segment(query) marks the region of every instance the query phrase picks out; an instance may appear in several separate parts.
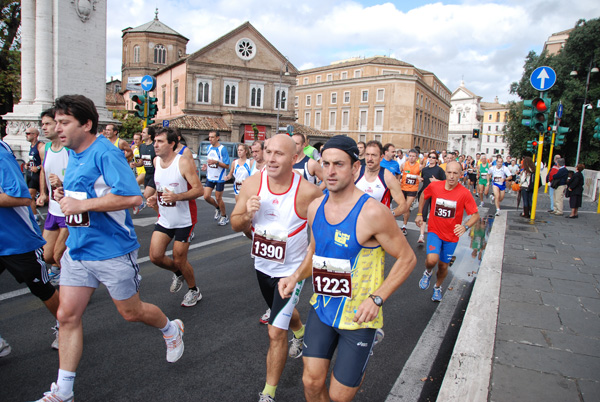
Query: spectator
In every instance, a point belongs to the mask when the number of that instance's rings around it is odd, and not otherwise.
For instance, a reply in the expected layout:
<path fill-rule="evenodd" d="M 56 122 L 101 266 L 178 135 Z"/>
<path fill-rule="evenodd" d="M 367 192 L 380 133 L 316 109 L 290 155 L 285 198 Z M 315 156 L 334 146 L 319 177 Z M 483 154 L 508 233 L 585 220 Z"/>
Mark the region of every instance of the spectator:
<path fill-rule="evenodd" d="M 564 193 L 566 188 L 566 184 L 568 176 L 568 171 L 565 166 L 565 159 L 560 157 L 557 161 L 558 170 L 553 176 L 552 184 L 557 183 L 555 184 L 554 199 L 554 210 L 553 214 L 563 216 L 563 209 Z"/>
<path fill-rule="evenodd" d="M 522 217 L 530 218 L 534 185 L 535 173 L 535 165 L 531 157 L 525 157 L 523 161 L 523 169 L 520 174 L 520 178 L 519 180 L 521 188 L 521 192 L 523 203 L 523 213 L 520 213 Z"/>
<path fill-rule="evenodd" d="M 584 177 L 582 172 L 585 168 L 584 164 L 581 163 L 576 166 L 576 171 L 572 177 L 569 181 L 567 185 L 567 196 L 570 200 L 571 215 L 565 217 L 573 219 L 578 218 L 578 208 L 580 208 L 582 204 L 582 197 L 584 182 Z"/>
<path fill-rule="evenodd" d="M 554 212 L 554 188 L 551 187 L 550 184 L 553 178 L 554 174 L 558 171 L 558 167 L 556 163 L 556 161 L 561 157 L 558 154 L 554 156 L 552 168 L 549 171 L 546 178 L 546 183 L 548 184 L 549 192 L 550 204 L 550 208 L 547 212 L 552 213 Z"/>

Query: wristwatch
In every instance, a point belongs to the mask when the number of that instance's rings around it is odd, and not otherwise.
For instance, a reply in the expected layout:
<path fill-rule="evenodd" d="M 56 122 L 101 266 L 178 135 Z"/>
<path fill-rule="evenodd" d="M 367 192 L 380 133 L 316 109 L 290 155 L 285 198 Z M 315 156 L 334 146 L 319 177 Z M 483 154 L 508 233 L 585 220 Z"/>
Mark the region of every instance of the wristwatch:
<path fill-rule="evenodd" d="M 371 294 L 369 296 L 378 307 L 381 307 L 383 303 L 383 299 L 379 296 L 378 296 Z"/>
<path fill-rule="evenodd" d="M 471 228 L 467 225 L 465 224 L 463 225 L 465 229 L 465 231 L 467 231 Z"/>

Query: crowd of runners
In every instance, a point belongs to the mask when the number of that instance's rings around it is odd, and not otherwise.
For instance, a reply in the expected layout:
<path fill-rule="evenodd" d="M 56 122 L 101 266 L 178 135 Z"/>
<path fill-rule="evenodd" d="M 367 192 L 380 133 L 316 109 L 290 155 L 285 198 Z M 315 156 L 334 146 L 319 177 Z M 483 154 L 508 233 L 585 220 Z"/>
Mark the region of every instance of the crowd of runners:
<path fill-rule="evenodd" d="M 93 292 L 103 282 L 120 314 L 128 321 L 142 322 L 161 331 L 166 344 L 166 361 L 175 362 L 184 354 L 184 324 L 180 319 L 168 319 L 159 307 L 139 299 L 140 278 L 136 255 L 139 245 L 131 217 L 146 207 L 155 209 L 158 218 L 150 241 L 150 262 L 172 273 L 170 293 L 188 285 L 181 306 L 192 307 L 202 299 L 188 256 L 201 198 L 215 209 L 214 221 L 246 235 L 260 290 L 268 308 L 259 321 L 268 325 L 269 347 L 266 356 L 266 381 L 258 400 L 273 402 L 287 356 L 304 359 L 303 380 L 306 400 L 351 401 L 360 387 L 374 346 L 384 338 L 382 305 L 410 276 L 417 262 L 413 247 L 425 246 L 427 255 L 423 275 L 417 286 L 427 290 L 437 268 L 431 301 L 440 302 L 443 296 L 442 286 L 460 236 L 479 223 L 479 209 L 487 196 L 495 203 L 497 216 L 506 192 L 531 171 L 529 161 L 479 154 L 466 156 L 447 151 L 397 150 L 393 144 L 356 142 L 347 136 L 334 136 L 316 150 L 303 134 L 281 135 L 237 147 L 237 158 L 229 156 L 216 131 L 209 132 L 205 185 L 200 181 L 192 153 L 175 129 L 149 127 L 134 135 L 132 144 L 119 137 L 118 126 L 109 124 L 100 133 L 97 110 L 91 100 L 78 94 L 57 98 L 53 107 L 41 114 L 42 129 L 49 142 L 42 144 L 36 128 L 27 128 L 26 136 L 32 147 L 24 178 L 10 147 L 0 140 L 0 216 L 11 231 L 1 230 L 0 273 L 7 270 L 45 304 L 56 321 L 56 335 L 51 345 L 59 352 L 59 377 L 39 401 L 74 401 L 73 385 L 83 349 L 82 317 Z M 296 306 L 307 278 L 314 289 L 309 316 L 301 318 Z M 414 209 L 420 236 L 412 247 L 407 240 L 407 224 Z M 236 205 L 229 215 L 223 199 L 224 185 L 232 179 Z M 385 253 L 395 259 L 388 276 L 384 275 Z M 0 357 L 10 354 L 10 344 L 0 337 Z M 36 208 L 48 203 L 48 211 L 44 223 Z M 327 376 L 335 349 L 338 353 L 329 382 Z M 173 240 L 173 255 L 168 257 L 166 249 Z"/>

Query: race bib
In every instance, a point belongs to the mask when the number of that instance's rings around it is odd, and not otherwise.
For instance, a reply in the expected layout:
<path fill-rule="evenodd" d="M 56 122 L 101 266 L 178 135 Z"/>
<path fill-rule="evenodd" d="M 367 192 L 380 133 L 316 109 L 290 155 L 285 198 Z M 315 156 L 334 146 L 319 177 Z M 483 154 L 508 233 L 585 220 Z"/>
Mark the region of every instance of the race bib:
<path fill-rule="evenodd" d="M 269 231 L 263 228 L 258 227 L 254 230 L 252 249 L 251 254 L 256 257 L 258 257 L 281 264 L 283 264 L 285 260 L 287 241 L 287 233 L 282 231 Z"/>
<path fill-rule="evenodd" d="M 316 294 L 329 297 L 343 297 L 352 298 L 351 265 L 350 260 L 329 258 L 313 255 L 312 263 L 313 267 L 312 273 L 313 283 L 313 290 Z"/>
<path fill-rule="evenodd" d="M 456 213 L 456 209 L 457 203 L 456 201 L 448 200 L 441 198 L 437 198 L 435 208 L 435 216 L 442 218 L 447 218 L 451 219 L 455 217 Z"/>
<path fill-rule="evenodd" d="M 236 182 L 238 181 L 234 182 L 234 187 L 235 191 L 239 193 L 239 192 L 241 188 L 242 182 Z"/>
<path fill-rule="evenodd" d="M 153 167 L 152 161 L 150 155 L 142 155 L 143 165 L 145 167 Z"/>
<path fill-rule="evenodd" d="M 406 184 L 409 185 L 413 185 L 417 183 L 417 180 L 418 176 L 410 174 L 407 174 L 406 177 Z"/>
<path fill-rule="evenodd" d="M 160 190 L 157 189 L 157 201 L 160 206 L 167 207 L 174 207 L 176 206 L 176 202 L 165 202 L 163 199 L 163 188 L 160 188 Z M 166 187 L 167 190 L 172 191 L 173 191 L 173 189 L 168 187 Z"/>
<path fill-rule="evenodd" d="M 494 182 L 497 183 L 501 183 L 502 181 L 502 177 L 494 177 Z"/>
<path fill-rule="evenodd" d="M 86 211 L 80 214 L 72 215 L 65 215 L 65 222 L 67 226 L 74 227 L 90 227 L 90 221 L 89 212 Z M 65 190 L 64 192 L 65 197 L 69 197 L 74 198 L 78 200 L 83 200 L 87 199 L 87 194 L 84 192 L 80 192 Z"/>

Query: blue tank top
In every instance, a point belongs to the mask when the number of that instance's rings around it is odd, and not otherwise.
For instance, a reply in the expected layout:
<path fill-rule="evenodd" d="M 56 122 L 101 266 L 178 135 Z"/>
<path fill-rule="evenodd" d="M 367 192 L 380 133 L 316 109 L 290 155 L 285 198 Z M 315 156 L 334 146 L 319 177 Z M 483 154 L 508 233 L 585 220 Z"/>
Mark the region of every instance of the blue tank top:
<path fill-rule="evenodd" d="M 39 141 L 34 145 L 30 146 L 30 149 L 29 154 L 31 158 L 31 162 L 33 162 L 34 166 L 40 166 L 42 163 L 41 156 L 39 152 L 38 146 L 40 142 Z"/>
<path fill-rule="evenodd" d="M 379 328 L 383 326 L 382 309 L 375 320 L 360 325 L 353 321 L 356 310 L 360 304 L 381 286 L 384 278 L 384 261 L 385 253 L 381 246 L 373 247 L 365 247 L 358 243 L 356 236 L 356 226 L 358 217 L 364 205 L 371 197 L 367 194 L 362 195 L 356 204 L 343 221 L 336 225 L 329 224 L 325 216 L 324 207 L 329 197 L 327 192 L 317 211 L 311 228 L 313 233 L 318 234 L 318 239 L 315 243 L 315 251 L 313 259 L 313 267 L 318 259 L 349 260 L 351 271 L 351 298 L 345 297 L 333 297 L 321 295 L 315 293 L 311 299 L 311 303 L 322 322 L 333 327 L 341 329 Z"/>

